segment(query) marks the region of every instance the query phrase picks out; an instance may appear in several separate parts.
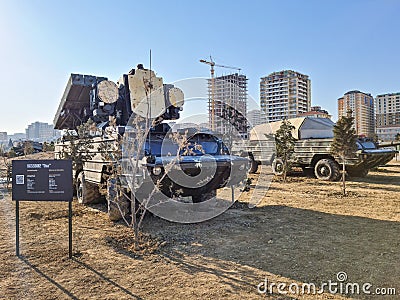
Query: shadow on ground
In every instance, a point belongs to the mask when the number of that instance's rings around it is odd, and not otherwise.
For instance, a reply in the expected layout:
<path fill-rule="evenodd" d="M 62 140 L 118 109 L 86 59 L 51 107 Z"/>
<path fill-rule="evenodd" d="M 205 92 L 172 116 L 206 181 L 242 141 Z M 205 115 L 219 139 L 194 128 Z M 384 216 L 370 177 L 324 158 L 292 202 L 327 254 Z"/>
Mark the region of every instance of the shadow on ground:
<path fill-rule="evenodd" d="M 282 206 L 268 206 L 260 208 L 241 210 L 232 209 L 217 218 L 205 223 L 188 225 L 174 224 L 157 219 L 160 226 L 148 228 L 150 233 L 176 242 L 162 250 L 161 255 L 180 266 L 181 269 L 190 274 L 201 272 L 210 273 L 230 281 L 231 286 L 254 285 L 264 279 L 255 277 L 253 271 L 241 267 L 246 266 L 277 275 L 303 282 L 319 283 L 336 280 L 337 273 L 346 271 L 349 282 L 363 283 L 367 282 L 379 287 L 395 287 L 400 290 L 398 279 L 400 275 L 400 251 L 400 223 L 348 216 L 328 214 L 315 211 Z M 239 272 L 243 272 L 243 279 L 238 279 L 223 271 L 230 267 L 224 263 L 228 261 L 237 264 Z M 198 260 L 192 258 L 198 256 L 204 257 Z M 212 262 L 204 264 L 210 258 Z"/>
<path fill-rule="evenodd" d="M 37 266 L 32 263 L 27 257 L 23 256 L 19 256 L 20 259 L 29 267 L 39 275 L 42 277 L 63 293 L 71 299 L 77 300 L 78 299 L 69 289 L 65 287 L 50 276 L 48 275 Z"/>

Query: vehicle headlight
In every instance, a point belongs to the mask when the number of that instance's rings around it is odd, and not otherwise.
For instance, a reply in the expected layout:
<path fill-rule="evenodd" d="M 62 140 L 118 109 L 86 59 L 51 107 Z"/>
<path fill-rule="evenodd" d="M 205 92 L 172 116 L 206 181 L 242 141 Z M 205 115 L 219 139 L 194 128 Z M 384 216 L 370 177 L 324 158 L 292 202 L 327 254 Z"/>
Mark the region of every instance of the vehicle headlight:
<path fill-rule="evenodd" d="M 152 169 L 152 173 L 156 176 L 160 175 L 162 170 L 161 167 L 155 167 Z"/>

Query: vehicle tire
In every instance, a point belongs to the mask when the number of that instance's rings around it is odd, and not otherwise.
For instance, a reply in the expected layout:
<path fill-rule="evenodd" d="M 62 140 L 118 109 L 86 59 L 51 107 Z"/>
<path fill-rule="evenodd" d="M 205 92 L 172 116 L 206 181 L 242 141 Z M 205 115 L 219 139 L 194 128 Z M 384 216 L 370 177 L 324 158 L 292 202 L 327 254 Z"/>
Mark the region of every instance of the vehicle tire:
<path fill-rule="evenodd" d="M 215 197 L 216 197 L 216 190 L 212 190 L 212 191 L 198 195 L 193 195 L 192 197 L 192 201 L 193 203 L 197 203 L 204 202 Z"/>
<path fill-rule="evenodd" d="M 259 163 L 258 162 L 253 159 L 255 158 L 251 158 L 250 167 L 249 173 L 252 173 L 253 174 L 257 172 L 258 170 Z"/>
<path fill-rule="evenodd" d="M 340 171 L 340 167 L 338 163 L 332 159 L 326 158 L 327 159 L 322 159 L 317 162 L 314 168 L 314 173 L 317 178 L 321 180 L 332 181 L 337 181 L 341 176 Z"/>
<path fill-rule="evenodd" d="M 272 163 L 272 170 L 274 174 L 278 176 L 282 176 L 284 172 L 284 164 L 282 159 L 280 158 L 275 158 Z"/>
<path fill-rule="evenodd" d="M 107 203 L 107 211 L 110 221 L 117 221 L 119 220 L 128 214 L 130 206 L 129 199 L 128 200 L 124 194 L 120 191 L 119 186 L 116 178 L 111 178 L 107 180 L 107 197 L 106 195 Z"/>
<path fill-rule="evenodd" d="M 84 173 L 82 170 L 78 175 L 76 182 L 76 193 L 77 199 L 79 203 L 84 204 L 99 202 L 101 200 L 101 196 L 97 185 L 86 182 L 85 179 Z"/>
<path fill-rule="evenodd" d="M 347 171 L 347 173 L 348 173 L 350 177 L 356 177 L 363 178 L 367 176 L 369 172 L 369 170 L 367 169 L 363 169 L 359 170 L 355 170 Z"/>
<path fill-rule="evenodd" d="M 246 157 L 250 160 L 248 172 L 253 174 L 257 172 L 259 164 L 258 162 L 254 160 L 253 154 L 244 152 L 242 152 L 240 156 L 242 157 Z"/>

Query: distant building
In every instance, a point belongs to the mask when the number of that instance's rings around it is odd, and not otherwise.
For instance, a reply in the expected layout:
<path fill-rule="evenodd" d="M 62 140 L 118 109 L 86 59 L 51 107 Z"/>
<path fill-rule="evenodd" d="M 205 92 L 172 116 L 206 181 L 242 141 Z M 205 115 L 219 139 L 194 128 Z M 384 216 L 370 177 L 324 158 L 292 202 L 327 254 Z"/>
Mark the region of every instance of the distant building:
<path fill-rule="evenodd" d="M 245 75 L 236 73 L 234 74 L 216 77 L 213 84 L 212 79 L 208 79 L 209 111 L 209 127 L 214 131 L 220 134 L 230 134 L 233 130 L 246 138 L 248 134 L 248 128 L 246 116 L 247 112 L 247 79 Z"/>
<path fill-rule="evenodd" d="M 0 141 L 7 141 L 8 139 L 8 137 L 7 132 L 0 132 Z"/>
<path fill-rule="evenodd" d="M 311 107 L 310 111 L 303 113 L 299 114 L 299 117 L 307 117 L 324 118 L 329 118 L 333 117 L 328 113 L 329 112 L 320 108 L 322 107 L 318 106 L 314 106 L 312 107 Z"/>
<path fill-rule="evenodd" d="M 26 134 L 24 133 L 15 133 L 12 135 L 7 136 L 14 142 L 15 141 L 19 141 L 26 140 Z"/>
<path fill-rule="evenodd" d="M 375 133 L 375 125 L 374 104 L 374 100 L 371 94 L 364 93 L 357 90 L 353 91 L 350 91 L 344 94 L 344 96 L 338 99 L 338 118 L 345 116 L 348 110 L 352 110 L 354 119 L 354 126 L 357 135 L 361 136 L 374 137 Z"/>
<path fill-rule="evenodd" d="M 309 111 L 311 106 L 311 81 L 308 76 L 291 70 L 283 70 L 285 71 L 275 72 L 265 77 L 262 77 L 260 83 L 260 103 L 261 109 L 266 115 L 267 121 L 270 122 L 291 118 L 295 118 L 301 114 Z"/>
<path fill-rule="evenodd" d="M 59 130 L 55 130 L 53 125 L 51 124 L 39 122 L 35 122 L 35 123 L 30 124 L 26 130 L 26 139 L 39 142 L 50 141 L 56 140 L 57 138 L 61 136 L 60 132 Z"/>
<path fill-rule="evenodd" d="M 379 139 L 385 141 L 390 141 L 395 139 L 396 134 L 400 133 L 400 93 L 390 93 L 379 95 L 375 97 L 375 106 L 376 128 L 376 133 Z"/>
<path fill-rule="evenodd" d="M 208 125 L 210 124 L 206 123 L 199 123 L 201 124 L 193 123 L 177 123 L 171 124 L 170 122 L 170 125 L 172 129 L 172 131 L 175 131 L 189 129 L 195 129 L 199 131 L 209 131 Z"/>
<path fill-rule="evenodd" d="M 252 128 L 255 126 L 266 123 L 267 121 L 267 119 L 265 114 L 263 111 L 259 110 L 255 109 L 257 110 L 252 110 L 247 112 L 247 118 L 249 125 L 250 128 Z"/>

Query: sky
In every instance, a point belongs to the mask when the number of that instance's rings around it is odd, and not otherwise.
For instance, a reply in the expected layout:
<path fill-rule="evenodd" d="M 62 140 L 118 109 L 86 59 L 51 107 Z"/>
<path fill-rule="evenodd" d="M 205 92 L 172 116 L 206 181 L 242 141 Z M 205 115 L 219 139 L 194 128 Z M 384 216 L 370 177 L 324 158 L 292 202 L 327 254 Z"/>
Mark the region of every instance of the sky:
<path fill-rule="evenodd" d="M 0 0 L 0 130 L 9 133 L 24 132 L 28 125 L 36 121 L 52 123 L 70 73 L 78 73 L 105 76 L 114 81 L 140 63 L 148 66 L 150 48 L 152 53 L 152 68 L 169 83 L 185 79 L 211 76 L 209 66 L 200 63 L 198 59 L 209 59 L 210 55 L 217 64 L 240 67 L 242 73 L 249 78 L 248 85 L 249 95 L 259 104 L 259 79 L 273 72 L 290 69 L 310 76 L 312 89 L 312 104 L 321 106 L 337 118 L 337 99 L 349 90 L 359 90 L 374 95 L 396 92 L 400 92 L 399 72 L 400 68 L 400 0 L 343 0 L 217 1 L 112 1 L 98 0 L 94 1 Z M 228 69 L 216 68 L 216 76 L 229 73 Z"/>

